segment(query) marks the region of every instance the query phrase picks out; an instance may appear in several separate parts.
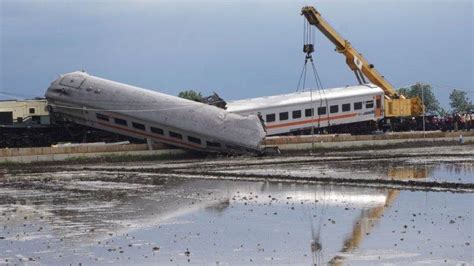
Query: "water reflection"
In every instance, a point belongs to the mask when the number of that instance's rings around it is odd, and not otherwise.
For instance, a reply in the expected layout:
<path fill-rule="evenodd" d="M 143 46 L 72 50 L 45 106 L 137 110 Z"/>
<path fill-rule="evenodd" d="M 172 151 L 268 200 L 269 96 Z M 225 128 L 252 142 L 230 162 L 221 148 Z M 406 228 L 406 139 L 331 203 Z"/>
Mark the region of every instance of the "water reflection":
<path fill-rule="evenodd" d="M 217 172 L 226 173 L 262 175 L 277 175 L 303 177 L 334 178 L 376 179 L 393 179 L 397 180 L 422 179 L 433 177 L 433 172 L 436 165 L 430 164 L 406 164 L 398 162 L 382 162 L 354 161 L 336 161 L 323 164 L 286 164 L 266 166 L 234 167 L 229 167 Z M 466 169 L 466 172 L 470 171 Z"/>
<path fill-rule="evenodd" d="M 409 179 L 421 179 L 426 178 L 429 174 L 430 170 L 427 166 L 423 165 L 419 166 L 408 166 L 398 167 L 388 168 L 387 172 L 387 176 L 392 179 L 400 180 Z"/>
<path fill-rule="evenodd" d="M 343 253 L 355 249 L 366 235 L 376 224 L 384 210 L 396 196 L 396 192 L 383 189 L 375 189 L 332 186 L 274 183 L 270 182 L 241 182 L 159 178 L 148 175 L 135 174 L 129 177 L 119 174 L 89 172 L 75 175 L 60 174 L 50 174 L 32 177 L 26 176 L 10 177 L 3 181 L 0 190 L 0 220 L 4 226 L 0 234 L 18 247 L 37 241 L 47 241 L 49 246 L 58 245 L 54 247 L 67 258 L 70 247 L 81 247 L 85 249 L 92 244 L 135 231 L 175 222 L 194 213 L 208 212 L 211 218 L 215 212 L 218 216 L 227 215 L 240 208 L 260 208 L 262 212 L 254 211 L 257 220 L 266 212 L 282 213 L 280 218 L 291 226 L 295 213 L 307 219 L 309 241 L 307 242 L 315 263 L 322 263 L 325 254 Z M 0 242 L 0 250 L 6 251 L 12 248 L 7 242 Z M 325 224 L 333 224 L 338 220 L 338 226 L 329 228 Z M 346 239 L 338 243 L 331 239 Z M 42 252 L 40 247 L 34 252 Z M 54 239 L 61 239 L 59 244 Z"/>
<path fill-rule="evenodd" d="M 427 181 L 450 182 L 459 182 L 468 183 L 473 182 L 474 163 L 470 162 L 454 162 L 450 163 L 446 162 L 424 162 L 413 159 L 406 162 L 400 161 L 396 161 L 384 163 L 362 162 L 356 162 L 349 164 L 344 164 L 338 163 L 329 165 L 332 167 L 336 167 L 334 171 L 339 172 L 344 169 L 350 171 L 353 176 L 361 178 L 365 175 L 370 178 L 386 178 L 400 180 L 419 179 L 426 179 Z"/>
<path fill-rule="evenodd" d="M 345 240 L 341 253 L 337 255 L 329 261 L 329 264 L 336 265 L 343 265 L 344 258 L 343 254 L 349 252 L 353 251 L 359 247 L 364 237 L 370 234 L 379 222 L 387 208 L 393 204 L 399 194 L 399 190 L 389 190 L 387 194 L 386 200 L 384 205 L 362 210 L 359 216 L 353 224 L 352 231 Z"/>
<path fill-rule="evenodd" d="M 470 183 L 474 182 L 474 163 L 470 162 L 464 162 L 466 163 L 446 164 L 438 164 L 432 167 L 432 172 L 431 176 L 438 181 L 448 181 L 453 182 Z"/>
<path fill-rule="evenodd" d="M 248 264 L 251 260 L 244 260 L 246 255 L 259 264 L 268 264 L 272 259 L 278 264 L 291 264 L 312 263 L 318 265 L 327 263 L 342 264 L 347 262 L 347 255 L 361 249 L 364 243 L 380 234 L 374 229 L 389 222 L 384 215 L 398 199 L 399 190 L 312 184 L 185 179 L 141 173 L 116 173 L 87 171 L 71 173 L 48 173 L 31 176 L 25 175 L 11 176 L 7 174 L 0 182 L 0 237 L 8 241 L 0 241 L 0 258 L 27 257 L 42 254 L 42 262 L 49 264 L 65 264 L 60 262 L 81 262 L 84 256 L 113 261 L 123 253 L 114 252 L 120 247 L 154 245 L 159 241 L 160 251 L 150 255 L 151 247 L 129 251 L 127 255 L 133 259 L 148 258 L 142 264 L 155 264 L 184 263 L 191 257 L 195 262 L 212 263 L 218 261 L 236 264 Z M 429 167 L 391 167 L 386 175 L 395 178 L 423 178 L 429 174 Z M 190 249 L 191 256 L 183 256 L 183 251 Z"/>
<path fill-rule="evenodd" d="M 400 180 L 411 179 L 425 179 L 444 182 L 459 182 L 468 183 L 473 182 L 472 175 L 474 171 L 474 164 L 470 162 L 459 162 L 455 163 L 440 163 L 432 164 L 434 163 L 427 164 L 419 163 L 400 165 L 390 165 L 386 171 L 387 177 Z"/>
<path fill-rule="evenodd" d="M 472 163 L 459 163 L 457 164 L 440 164 L 438 165 L 438 169 L 445 171 L 451 174 L 458 175 L 472 174 L 474 171 L 474 164 Z"/>
<path fill-rule="evenodd" d="M 358 249 L 364 238 L 369 236 L 371 232 L 376 227 L 387 208 L 391 206 L 399 195 L 399 191 L 391 189 L 362 189 L 342 187 L 326 186 L 298 186 L 292 185 L 292 189 L 284 189 L 280 183 L 279 186 L 270 186 L 265 188 L 264 192 L 271 192 L 272 196 L 276 194 L 280 198 L 286 198 L 288 204 L 288 200 L 296 202 L 305 202 L 314 204 L 313 216 L 317 219 L 310 219 L 311 240 L 310 245 L 313 265 L 322 265 L 326 263 L 337 265 L 343 265 L 344 259 L 344 253 L 353 251 Z M 342 246 L 333 258 L 325 261 L 325 254 L 333 254 L 335 250 L 331 250 L 331 246 L 327 247 L 324 243 L 321 233 L 325 220 L 331 215 L 325 215 L 329 206 L 337 207 L 346 209 L 349 207 L 358 207 L 359 213 L 349 228 L 338 227 L 339 232 L 348 231 L 343 239 Z M 401 169 L 402 171 L 393 171 L 392 173 L 399 178 L 413 178 L 409 174 L 414 174 L 420 178 L 423 169 L 414 169 L 410 172 L 405 169 Z M 333 222 L 333 218 L 329 218 L 329 221 Z M 333 233 L 330 237 L 334 237 Z"/>

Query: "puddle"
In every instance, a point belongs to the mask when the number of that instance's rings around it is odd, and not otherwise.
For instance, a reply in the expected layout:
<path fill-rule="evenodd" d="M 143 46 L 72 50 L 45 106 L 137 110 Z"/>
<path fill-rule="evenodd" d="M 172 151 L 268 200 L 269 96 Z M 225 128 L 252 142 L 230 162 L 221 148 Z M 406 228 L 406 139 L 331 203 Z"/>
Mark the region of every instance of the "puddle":
<path fill-rule="evenodd" d="M 434 165 L 427 167 L 430 171 L 429 178 L 436 180 L 444 181 L 444 180 L 452 182 L 465 183 L 474 183 L 474 163 L 457 163 L 455 164 L 442 164 Z"/>
<path fill-rule="evenodd" d="M 73 173 L 47 173 L 9 177 L 1 180 L 0 193 L 0 263 L 16 263 L 35 262 L 48 265 L 55 264 L 217 264 L 222 265 L 303 264 L 337 262 L 354 265 L 389 263 L 400 264 L 426 263 L 431 264 L 468 264 L 473 262 L 473 193 L 416 192 L 387 189 L 326 185 L 191 179 L 159 177 L 142 173 L 104 173 L 95 170 Z M 441 165 L 413 169 L 407 168 L 379 172 L 378 168 L 340 168 L 305 165 L 296 167 L 286 165 L 246 168 L 249 172 L 286 171 L 290 173 L 311 174 L 312 170 L 328 174 L 339 173 L 380 178 L 432 178 L 469 181 L 473 172 L 472 165 Z"/>

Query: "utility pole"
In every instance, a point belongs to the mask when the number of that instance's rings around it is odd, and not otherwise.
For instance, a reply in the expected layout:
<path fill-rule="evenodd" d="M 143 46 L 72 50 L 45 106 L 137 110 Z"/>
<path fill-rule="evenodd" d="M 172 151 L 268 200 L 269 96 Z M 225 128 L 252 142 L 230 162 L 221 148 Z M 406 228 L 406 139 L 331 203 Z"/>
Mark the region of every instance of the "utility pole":
<path fill-rule="evenodd" d="M 423 138 L 425 138 L 425 111 L 424 96 L 424 88 L 423 84 L 420 84 L 420 85 L 422 89 L 422 102 L 423 118 Z"/>

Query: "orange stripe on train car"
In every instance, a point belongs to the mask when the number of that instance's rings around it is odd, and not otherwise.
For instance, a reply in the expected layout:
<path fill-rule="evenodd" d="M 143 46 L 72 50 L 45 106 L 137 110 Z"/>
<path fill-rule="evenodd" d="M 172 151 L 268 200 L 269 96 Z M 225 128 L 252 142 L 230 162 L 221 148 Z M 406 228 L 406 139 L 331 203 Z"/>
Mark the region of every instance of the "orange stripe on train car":
<path fill-rule="evenodd" d="M 347 114 L 329 117 L 329 118 L 325 115 L 323 118 L 319 119 L 311 119 L 302 121 L 298 121 L 286 123 L 271 125 L 266 126 L 267 129 L 278 128 L 290 126 L 300 125 L 305 124 L 323 121 L 330 120 L 334 120 L 348 118 L 357 116 L 357 113 L 350 113 L 352 114 Z"/>

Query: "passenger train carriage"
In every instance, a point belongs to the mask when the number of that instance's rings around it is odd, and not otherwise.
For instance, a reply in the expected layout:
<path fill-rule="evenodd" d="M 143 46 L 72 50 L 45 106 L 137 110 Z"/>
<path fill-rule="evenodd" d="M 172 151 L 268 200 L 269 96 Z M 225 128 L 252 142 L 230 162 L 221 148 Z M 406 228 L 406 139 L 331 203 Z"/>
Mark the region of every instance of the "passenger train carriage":
<path fill-rule="evenodd" d="M 136 138 L 149 139 L 183 148 L 204 151 L 250 153 L 259 153 L 261 149 L 260 145 L 265 137 L 263 125 L 257 116 L 241 116 L 216 107 L 116 82 L 96 77 L 83 72 L 75 72 L 62 75 L 50 85 L 46 93 L 50 114 L 54 117 L 79 124 Z"/>
<path fill-rule="evenodd" d="M 328 130 L 333 133 L 347 132 L 360 133 L 369 132 L 376 129 L 378 123 L 383 117 L 383 102 L 384 93 L 382 89 L 372 84 L 364 84 L 366 85 L 351 86 L 340 88 L 328 89 L 319 91 L 315 90 L 298 92 L 280 95 L 247 99 L 228 102 L 227 107 L 227 111 L 243 115 L 256 114 L 260 114 L 266 125 L 267 135 L 277 135 L 307 133 L 311 132 L 311 128 Z"/>

